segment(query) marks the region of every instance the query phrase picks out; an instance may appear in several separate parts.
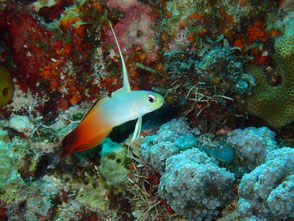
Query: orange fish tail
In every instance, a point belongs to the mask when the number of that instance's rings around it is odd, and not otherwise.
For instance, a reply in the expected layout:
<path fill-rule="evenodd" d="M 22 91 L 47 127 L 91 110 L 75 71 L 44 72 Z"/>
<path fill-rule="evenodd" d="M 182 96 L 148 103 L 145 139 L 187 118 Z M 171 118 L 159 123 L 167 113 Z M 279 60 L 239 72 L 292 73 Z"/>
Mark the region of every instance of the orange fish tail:
<path fill-rule="evenodd" d="M 74 139 L 73 134 L 75 133 L 71 133 L 67 135 L 67 137 L 66 135 L 62 141 L 62 147 L 63 151 L 61 156 L 60 158 L 62 159 L 69 154 L 73 152 L 74 148 L 73 147 L 69 147 L 74 143 L 73 141 L 73 137 Z"/>
<path fill-rule="evenodd" d="M 105 116 L 100 110 L 100 105 L 106 100 L 102 100 L 97 103 L 88 113 L 76 128 L 72 132 L 65 136 L 62 142 L 62 146 L 63 152 L 60 158 L 63 158 L 69 154 L 72 153 L 88 150 L 98 145 L 103 141 L 105 137 L 107 137 L 112 130 L 113 126 Z"/>

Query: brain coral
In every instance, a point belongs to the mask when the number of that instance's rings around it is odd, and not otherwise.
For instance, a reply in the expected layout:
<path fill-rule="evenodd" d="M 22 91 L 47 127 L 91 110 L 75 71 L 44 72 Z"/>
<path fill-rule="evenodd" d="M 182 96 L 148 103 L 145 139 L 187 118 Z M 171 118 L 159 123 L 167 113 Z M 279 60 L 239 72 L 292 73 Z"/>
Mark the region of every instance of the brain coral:
<path fill-rule="evenodd" d="M 239 210 L 245 220 L 286 220 L 293 220 L 294 216 L 294 148 L 285 147 L 278 150 L 273 151 L 268 154 L 266 162 L 256 168 L 251 173 L 247 174 L 242 178 L 238 192 L 239 196 Z"/>
<path fill-rule="evenodd" d="M 294 121 L 294 54 L 294 18 L 287 25 L 284 35 L 279 37 L 275 42 L 275 55 L 274 60 L 281 77 L 282 77 L 282 83 L 277 86 L 272 86 L 267 82 L 266 75 L 262 67 L 253 65 L 246 70 L 256 78 L 257 86 L 254 90 L 254 94 L 247 98 L 247 108 L 249 113 L 261 117 L 271 126 L 275 128 L 282 127 L 291 122 Z"/>

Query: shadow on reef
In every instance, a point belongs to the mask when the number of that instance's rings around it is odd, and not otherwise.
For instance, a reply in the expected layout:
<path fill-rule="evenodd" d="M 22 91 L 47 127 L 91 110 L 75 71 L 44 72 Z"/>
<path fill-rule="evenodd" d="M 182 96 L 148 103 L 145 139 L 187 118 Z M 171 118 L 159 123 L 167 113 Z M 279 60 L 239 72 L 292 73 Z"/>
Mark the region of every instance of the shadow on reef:
<path fill-rule="evenodd" d="M 171 120 L 171 119 L 179 117 L 180 113 L 181 113 L 180 110 L 181 106 L 171 105 L 166 105 L 161 108 L 155 112 L 150 113 L 143 117 L 143 128 L 145 126 L 144 125 L 150 127 L 158 127 L 163 124 Z M 109 136 L 114 142 L 116 142 L 120 143 L 126 140 L 134 131 L 136 120 L 135 120 L 123 124 L 113 129 Z"/>

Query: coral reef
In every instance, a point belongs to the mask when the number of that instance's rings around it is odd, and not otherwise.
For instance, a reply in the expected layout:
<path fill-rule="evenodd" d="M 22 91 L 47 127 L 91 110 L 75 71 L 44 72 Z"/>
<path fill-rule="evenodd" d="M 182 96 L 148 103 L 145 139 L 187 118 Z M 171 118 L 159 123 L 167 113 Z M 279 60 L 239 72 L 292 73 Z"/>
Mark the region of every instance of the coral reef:
<path fill-rule="evenodd" d="M 240 199 L 239 200 L 239 210 L 243 216 L 243 218 L 247 217 L 256 220 L 285 220 L 293 218 L 294 194 L 293 190 L 294 186 L 294 175 L 293 177 L 294 169 L 294 148 L 285 147 L 271 152 L 267 156 L 266 162 L 258 167 L 250 173 L 245 175 L 241 180 L 240 186 L 238 191 Z"/>
<path fill-rule="evenodd" d="M 28 133 L 32 132 L 35 127 L 35 126 L 30 120 L 28 116 L 14 115 L 13 117 L 13 114 L 9 120 L 9 127 L 21 133 Z"/>
<path fill-rule="evenodd" d="M 181 50 L 177 49 L 165 52 L 164 57 L 166 62 L 164 68 L 170 74 L 173 81 L 171 84 L 179 88 L 174 90 L 170 89 L 167 96 L 167 102 L 171 103 L 178 102 L 181 94 L 185 99 L 186 103 L 184 106 L 184 115 L 189 117 L 194 116 L 199 120 L 194 123 L 203 131 L 219 130 L 225 119 L 230 119 L 226 124 L 227 127 L 232 127 L 233 123 L 230 120 L 234 121 L 241 117 L 238 113 L 238 107 L 243 101 L 244 96 L 251 93 L 252 86 L 255 85 L 254 78 L 245 73 L 242 62 L 240 62 L 240 55 L 236 57 L 235 53 L 239 51 L 239 48 L 231 47 L 222 34 L 217 41 L 208 43 L 209 46 L 200 50 Z M 213 122 L 209 119 L 213 119 L 214 125 L 212 126 L 207 125 L 207 122 Z M 219 112 L 221 109 L 230 110 L 228 111 Z M 169 96 L 175 97 L 170 102 Z"/>
<path fill-rule="evenodd" d="M 275 139 L 275 133 L 266 128 L 267 127 L 257 128 L 250 127 L 243 130 L 239 129 L 234 130 L 228 134 L 227 143 L 233 147 L 237 156 L 241 160 L 241 164 L 245 165 L 249 170 L 253 170 L 256 167 L 264 163 L 269 152 L 278 149 L 277 143 Z"/>
<path fill-rule="evenodd" d="M 293 103 L 293 23 L 294 13 L 292 1 L 258 0 L 225 0 L 221 1 L 191 0 L 173 1 L 159 0 L 28 0 L 24 1 L 1 0 L 0 9 L 0 220 L 136 220 L 140 221 L 159 220 L 274 220 L 293 220 L 293 148 L 294 144 Z M 133 131 L 134 121 L 116 128 L 102 144 L 86 152 L 77 153 L 61 159 L 60 141 L 73 130 L 98 99 L 111 94 L 122 86 L 121 72 L 121 60 L 111 32 L 109 22 L 114 28 L 125 59 L 132 90 L 151 90 L 162 94 L 166 102 L 163 109 L 144 118 L 141 136 L 132 143 L 130 135 Z M 262 119 L 270 126 L 283 129 L 271 131 Z M 248 117 L 248 112 L 261 118 Z"/>
<path fill-rule="evenodd" d="M 266 73 L 263 69 L 263 67 L 257 66 L 250 66 L 247 71 L 255 77 L 257 85 L 252 96 L 249 96 L 246 100 L 248 112 L 252 114 L 260 117 L 266 121 L 271 126 L 275 128 L 280 128 L 290 123 L 294 120 L 293 97 L 293 84 L 294 80 L 293 76 L 294 68 L 293 64 L 294 58 L 294 39 L 293 35 L 294 31 L 294 21 L 292 18 L 286 26 L 285 33 L 276 39 L 274 44 L 275 52 L 274 60 L 277 66 L 277 70 L 282 79 L 280 84 L 277 86 L 271 86 L 267 80 Z"/>
<path fill-rule="evenodd" d="M 0 182 L 0 186 L 5 186 L 11 183 L 17 182 L 20 177 L 20 176 L 17 170 L 16 164 L 16 160 L 17 160 L 13 153 L 12 154 L 11 150 L 13 147 L 9 141 L 9 135 L 7 131 L 1 128 L 0 131 Z M 0 123 L 0 124 L 2 128 L 2 123 Z"/>
<path fill-rule="evenodd" d="M 15 169 L 14 162 L 10 155 L 9 157 L 9 152 L 10 148 L 8 144 L 1 140 L 0 143 L 0 159 L 1 157 L 0 164 L 0 185 L 2 185 L 6 182 L 10 180 L 13 180 L 15 175 L 12 174 Z"/>
<path fill-rule="evenodd" d="M 167 159 L 171 156 L 176 154 L 180 151 L 195 146 L 198 142 L 195 136 L 199 134 L 199 130 L 196 129 L 192 130 L 187 123 L 183 117 L 179 119 L 175 119 L 161 126 L 159 130 L 156 135 L 147 136 L 141 146 L 140 151 L 145 161 L 152 165 L 155 170 L 161 173 L 165 172 L 165 163 Z"/>
<path fill-rule="evenodd" d="M 107 138 L 103 141 L 102 146 L 102 150 L 100 154 L 101 156 L 101 163 L 99 167 L 99 171 L 106 179 L 108 181 L 113 185 L 117 185 L 121 183 L 126 181 L 128 172 L 127 168 L 125 167 L 126 161 L 126 149 L 121 146 L 121 145 L 110 140 L 110 138 Z"/>
<path fill-rule="evenodd" d="M 123 52 L 126 57 L 134 53 L 134 48 L 138 48 L 146 53 L 151 53 L 155 46 L 154 43 L 151 39 L 155 35 L 154 31 L 151 27 L 155 24 L 154 19 L 156 16 L 151 8 L 147 5 L 142 4 L 135 1 L 128 1 L 131 5 L 124 5 L 119 7 L 129 6 L 126 13 L 125 18 L 121 20 L 118 24 L 114 26 L 114 30 L 117 36 L 120 36 L 120 47 L 123 48 Z M 114 42 L 113 36 L 110 30 L 107 33 L 108 41 Z M 107 3 L 112 5 L 112 2 L 116 2 L 116 4 L 121 5 L 119 1 L 111 1 Z M 137 7 L 133 7 L 134 4 Z"/>
<path fill-rule="evenodd" d="M 283 156 L 286 157 L 287 153 L 290 160 L 294 149 L 288 148 L 279 149 L 277 142 L 275 139 L 276 134 L 265 127 L 259 128 L 250 127 L 243 130 L 239 129 L 234 130 L 227 135 L 224 139 L 219 139 L 211 135 L 195 133 L 193 134 L 185 119 L 182 118 L 177 120 L 173 120 L 161 126 L 156 135 L 146 136 L 140 150 L 145 163 L 149 164 L 161 174 L 158 186 L 158 193 L 160 197 L 166 200 L 168 204 L 176 213 L 192 219 L 197 214 L 200 220 L 211 220 L 214 215 L 221 211 L 214 207 L 208 208 L 204 207 L 209 203 L 209 194 L 204 192 L 212 186 L 217 190 L 221 189 L 221 192 L 212 192 L 219 196 L 225 196 L 234 200 L 234 195 L 231 191 L 235 176 L 242 179 L 239 192 L 243 194 L 244 198 L 248 199 L 248 187 L 243 188 L 242 180 L 250 176 L 243 173 L 254 170 L 249 174 L 255 174 L 256 170 L 261 171 L 261 168 L 266 168 L 271 159 L 283 160 L 283 157 L 279 157 L 277 153 L 283 153 L 283 149 L 288 151 Z M 226 207 L 229 203 L 221 198 L 217 202 L 218 197 L 214 195 L 212 201 L 221 207 Z M 238 207 L 234 209 L 235 216 L 240 217 L 244 216 L 249 210 L 238 212 Z M 259 204 L 253 198 L 250 212 L 251 210 L 253 215 L 255 210 L 254 206 Z M 219 167 L 217 161 L 223 165 L 226 165 L 233 173 Z M 212 170 L 214 175 L 219 174 L 218 178 L 211 180 L 209 174 Z M 278 197 L 285 195 L 286 191 L 272 194 Z M 283 171 L 292 171 L 291 166 L 284 166 Z M 259 217 L 263 217 L 263 209 L 255 213 Z M 285 201 L 290 203 L 291 194 L 287 194 Z M 187 147 L 180 150 L 177 140 L 181 140 L 181 147 Z M 293 175 L 289 174 L 289 177 L 285 179 L 290 182 Z M 203 197 L 198 196 L 208 196 L 208 199 L 203 203 Z M 183 137 L 187 137 L 194 138 L 184 141 Z M 243 204 L 240 209 L 245 209 L 247 204 Z M 291 208 L 291 205 L 283 206 L 278 207 Z M 283 182 L 285 178 L 276 178 Z M 244 186 L 249 185 L 248 182 L 244 182 Z M 266 187 L 262 184 L 261 191 Z M 228 190 L 228 195 L 222 194 Z M 226 178 L 229 180 L 221 180 Z M 195 206 L 190 207 L 191 204 Z"/>
<path fill-rule="evenodd" d="M 13 94 L 14 88 L 11 76 L 9 72 L 6 68 L 0 66 L 0 102 L 0 107 L 2 107 L 7 104 L 10 100 Z"/>
<path fill-rule="evenodd" d="M 161 178 L 158 189 L 158 193 L 163 199 L 167 200 L 167 202 L 176 213 L 188 218 L 198 220 L 211 220 L 219 215 L 220 209 L 225 207 L 233 198 L 233 193 L 232 188 L 234 181 L 234 175 L 228 171 L 220 167 L 206 154 L 197 149 L 193 148 L 171 157 L 166 162 L 166 171 Z"/>

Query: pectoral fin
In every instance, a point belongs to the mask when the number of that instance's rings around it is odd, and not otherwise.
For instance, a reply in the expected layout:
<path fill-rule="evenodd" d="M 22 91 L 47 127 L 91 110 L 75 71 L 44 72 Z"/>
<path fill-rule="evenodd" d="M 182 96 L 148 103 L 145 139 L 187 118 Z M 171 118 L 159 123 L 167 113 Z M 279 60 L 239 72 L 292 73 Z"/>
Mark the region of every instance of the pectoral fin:
<path fill-rule="evenodd" d="M 139 117 L 136 124 L 134 134 L 133 132 L 132 142 L 136 139 L 138 139 L 140 135 L 141 131 L 142 121 L 142 117 Z"/>

